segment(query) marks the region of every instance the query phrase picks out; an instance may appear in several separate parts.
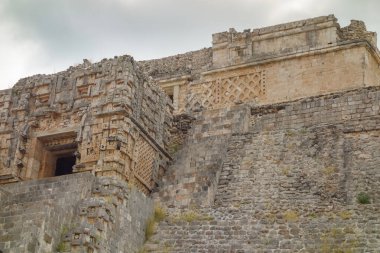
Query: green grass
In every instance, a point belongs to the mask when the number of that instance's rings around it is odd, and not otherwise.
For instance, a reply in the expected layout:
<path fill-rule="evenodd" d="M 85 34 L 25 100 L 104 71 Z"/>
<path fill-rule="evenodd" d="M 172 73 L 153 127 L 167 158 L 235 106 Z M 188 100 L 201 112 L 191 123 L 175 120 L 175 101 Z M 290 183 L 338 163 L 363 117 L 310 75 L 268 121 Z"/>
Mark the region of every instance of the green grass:
<path fill-rule="evenodd" d="M 68 250 L 68 248 L 67 248 L 65 243 L 61 242 L 57 245 L 56 250 L 58 252 L 67 252 Z"/>
<path fill-rule="evenodd" d="M 360 204 L 370 204 L 370 198 L 368 194 L 363 192 L 360 192 L 357 197 L 357 202 Z"/>

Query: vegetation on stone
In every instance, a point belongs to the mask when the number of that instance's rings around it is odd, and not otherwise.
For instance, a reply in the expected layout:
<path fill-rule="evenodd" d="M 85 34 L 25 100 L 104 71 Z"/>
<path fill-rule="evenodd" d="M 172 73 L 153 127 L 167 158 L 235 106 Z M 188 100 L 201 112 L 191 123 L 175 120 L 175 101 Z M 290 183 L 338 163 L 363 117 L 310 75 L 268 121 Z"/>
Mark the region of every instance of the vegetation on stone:
<path fill-rule="evenodd" d="M 212 47 L 161 59 L 136 62 L 128 55 L 93 63 L 88 61 L 55 74 L 34 76 L 22 79 L 11 89 L 0 92 L 0 252 L 51 252 L 55 250 L 75 252 L 158 252 L 194 253 L 211 252 L 322 252 L 337 253 L 376 252 L 380 248 L 378 202 L 379 193 L 380 135 L 379 119 L 380 107 L 380 58 L 375 33 L 367 31 L 363 22 L 354 20 L 346 27 L 340 27 L 334 15 L 330 15 L 262 28 L 238 32 L 234 29 L 212 35 Z M 63 224 L 73 224 L 65 233 L 58 231 Z"/>
<path fill-rule="evenodd" d="M 370 197 L 367 193 L 363 192 L 360 192 L 357 197 L 357 200 L 359 204 L 370 204 L 371 202 Z"/>
<path fill-rule="evenodd" d="M 214 219 L 212 216 L 203 214 L 200 213 L 195 210 L 188 210 L 190 211 L 185 211 L 172 217 L 172 220 L 174 223 L 183 221 L 191 223 L 191 222 L 198 221 L 210 221 Z"/>

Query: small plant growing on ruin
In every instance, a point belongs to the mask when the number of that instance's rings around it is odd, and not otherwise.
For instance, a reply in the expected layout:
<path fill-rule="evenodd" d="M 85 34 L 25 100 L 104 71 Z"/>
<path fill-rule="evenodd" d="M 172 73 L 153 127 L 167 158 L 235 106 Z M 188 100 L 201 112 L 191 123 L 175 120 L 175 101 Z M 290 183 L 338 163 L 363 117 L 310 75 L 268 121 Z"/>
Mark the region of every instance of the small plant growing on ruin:
<path fill-rule="evenodd" d="M 363 192 L 360 192 L 357 197 L 357 202 L 360 204 L 370 204 L 370 198 L 368 194 Z"/>
<path fill-rule="evenodd" d="M 291 211 L 286 211 L 283 216 L 285 220 L 289 222 L 293 222 L 297 221 L 299 217 L 298 216 L 297 212 L 293 211 L 289 210 Z"/>
<path fill-rule="evenodd" d="M 330 176 L 336 173 L 337 170 L 336 169 L 334 166 L 329 166 L 323 169 L 323 174 L 326 176 Z"/>
<path fill-rule="evenodd" d="M 145 234 L 146 240 L 149 240 L 155 232 L 155 231 L 157 224 L 158 223 L 164 220 L 167 216 L 166 210 L 161 207 L 160 205 L 156 205 L 154 211 L 153 217 L 152 217 L 148 220 L 147 225 L 145 230 Z"/>
<path fill-rule="evenodd" d="M 71 224 L 69 225 L 63 225 L 61 229 L 60 234 L 61 238 L 62 238 L 68 234 L 76 225 L 75 224 Z"/>
<path fill-rule="evenodd" d="M 316 219 L 317 218 L 317 214 L 313 212 L 309 214 L 309 218 L 312 219 Z"/>
<path fill-rule="evenodd" d="M 295 135 L 295 131 L 293 131 L 289 129 L 288 129 L 285 134 L 288 136 L 294 136 Z"/>
<path fill-rule="evenodd" d="M 159 205 L 157 205 L 155 206 L 154 215 L 154 219 L 156 222 L 160 222 L 164 220 L 167 216 L 166 210 Z"/>
<path fill-rule="evenodd" d="M 267 213 L 265 217 L 268 222 L 273 223 L 276 221 L 276 215 L 272 213 Z"/>
<path fill-rule="evenodd" d="M 169 148 L 169 153 L 171 154 L 175 154 L 180 148 L 180 144 L 176 143 L 172 144 Z"/>
<path fill-rule="evenodd" d="M 206 215 L 199 214 L 197 211 L 192 210 L 180 214 L 173 218 L 173 222 L 185 221 L 190 223 L 194 221 L 210 221 L 214 219 L 213 217 Z"/>
<path fill-rule="evenodd" d="M 351 228 L 347 228 L 345 227 L 341 228 L 333 227 L 326 231 L 327 232 L 322 233 L 321 239 L 322 243 L 321 246 L 321 252 L 324 253 L 353 253 L 355 248 L 357 247 L 359 242 L 353 236 L 352 238 L 347 236 L 347 234 L 356 235 L 357 237 L 357 235 Z"/>
<path fill-rule="evenodd" d="M 287 166 L 285 169 L 284 167 L 281 171 L 284 176 L 289 176 L 290 174 L 290 170 Z"/>
<path fill-rule="evenodd" d="M 155 218 L 150 218 L 147 223 L 145 231 L 145 235 L 146 241 L 150 239 L 153 235 L 155 232 L 156 223 L 154 219 Z"/>
<path fill-rule="evenodd" d="M 199 214 L 194 211 L 191 211 L 183 213 L 181 217 L 182 217 L 182 219 L 188 222 L 192 222 L 198 219 L 199 218 Z"/>
<path fill-rule="evenodd" d="M 307 128 L 303 127 L 304 128 L 301 128 L 299 132 L 302 134 L 306 134 L 307 132 Z"/>
<path fill-rule="evenodd" d="M 61 227 L 60 236 L 61 241 L 59 243 L 56 248 L 56 251 L 59 252 L 67 252 L 69 251 L 69 247 L 63 242 L 64 238 L 70 231 L 74 226 L 72 223 L 70 226 L 64 225 Z"/>
<path fill-rule="evenodd" d="M 171 251 L 171 247 L 169 243 L 167 242 L 164 243 L 163 253 L 170 253 Z"/>
<path fill-rule="evenodd" d="M 352 213 L 349 211 L 346 210 L 344 211 L 339 212 L 339 216 L 343 219 L 346 220 L 351 218 L 352 217 Z"/>
<path fill-rule="evenodd" d="M 58 252 L 67 252 L 68 250 L 68 248 L 67 248 L 65 243 L 63 242 L 61 242 L 57 245 L 56 250 Z"/>

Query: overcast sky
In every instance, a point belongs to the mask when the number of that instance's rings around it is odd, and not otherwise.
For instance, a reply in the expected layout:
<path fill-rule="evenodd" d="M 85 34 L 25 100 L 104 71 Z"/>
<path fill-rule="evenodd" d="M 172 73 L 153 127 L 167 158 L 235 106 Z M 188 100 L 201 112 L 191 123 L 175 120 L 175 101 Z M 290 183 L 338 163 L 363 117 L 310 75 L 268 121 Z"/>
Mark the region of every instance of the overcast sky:
<path fill-rule="evenodd" d="M 72 65 L 80 63 L 85 58 L 94 62 L 117 55 L 129 54 L 138 60 L 159 58 L 211 46 L 211 37 L 212 33 L 225 31 L 233 27 L 240 31 L 249 28 L 255 28 L 324 15 L 335 14 L 342 26 L 346 26 L 352 18 L 365 21 L 368 30 L 380 32 L 380 0 L 374 0 L 0 0 L 0 89 L 12 87 L 20 78 L 40 73 L 47 74 L 63 70 Z"/>

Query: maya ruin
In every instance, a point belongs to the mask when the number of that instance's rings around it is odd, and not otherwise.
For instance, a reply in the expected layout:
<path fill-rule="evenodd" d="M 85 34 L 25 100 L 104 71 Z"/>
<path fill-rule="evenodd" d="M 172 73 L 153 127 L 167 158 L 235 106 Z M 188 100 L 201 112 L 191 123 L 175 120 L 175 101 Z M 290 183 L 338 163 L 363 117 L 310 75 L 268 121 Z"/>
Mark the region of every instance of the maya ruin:
<path fill-rule="evenodd" d="M 164 58 L 139 62 L 127 55 L 92 63 L 87 60 L 64 71 L 49 75 L 37 75 L 21 79 L 10 89 L 0 91 L 0 253 L 32 253 L 70 252 L 74 253 L 213 252 L 323 253 L 380 252 L 380 55 L 375 32 L 367 31 L 363 21 L 352 20 L 348 26 L 342 28 L 333 14 L 262 28 L 239 31 L 233 30 L 212 34 L 212 47 Z"/>

